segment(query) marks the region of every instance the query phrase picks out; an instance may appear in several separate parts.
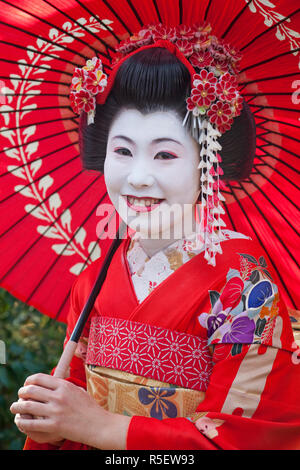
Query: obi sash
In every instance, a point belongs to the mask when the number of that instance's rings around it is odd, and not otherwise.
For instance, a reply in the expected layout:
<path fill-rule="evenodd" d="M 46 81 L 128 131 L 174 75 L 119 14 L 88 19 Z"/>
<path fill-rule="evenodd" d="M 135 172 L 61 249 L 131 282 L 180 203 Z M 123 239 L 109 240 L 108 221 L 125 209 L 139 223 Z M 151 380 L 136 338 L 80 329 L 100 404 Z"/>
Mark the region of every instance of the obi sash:
<path fill-rule="evenodd" d="M 102 317 L 92 317 L 86 361 L 86 370 L 88 391 L 96 400 L 102 406 L 112 412 L 121 414 L 149 416 L 161 419 L 165 418 L 190 416 L 204 398 L 212 368 L 211 356 L 205 339 L 188 334 L 146 324 L 116 318 Z"/>

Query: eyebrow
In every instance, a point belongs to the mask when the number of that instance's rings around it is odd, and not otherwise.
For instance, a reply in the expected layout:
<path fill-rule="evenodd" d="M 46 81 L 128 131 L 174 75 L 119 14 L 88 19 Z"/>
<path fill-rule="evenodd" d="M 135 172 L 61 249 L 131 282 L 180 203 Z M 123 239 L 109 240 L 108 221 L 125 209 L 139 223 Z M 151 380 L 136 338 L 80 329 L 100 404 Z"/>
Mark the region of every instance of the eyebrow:
<path fill-rule="evenodd" d="M 182 143 L 170 137 L 165 137 L 161 138 L 158 138 L 153 140 L 152 143 L 156 144 L 158 143 L 170 141 L 182 146 Z M 118 139 L 116 138 L 122 139 L 134 145 L 135 143 L 133 140 L 126 136 L 120 135 L 116 135 L 118 136 L 114 136 L 113 139 Z"/>

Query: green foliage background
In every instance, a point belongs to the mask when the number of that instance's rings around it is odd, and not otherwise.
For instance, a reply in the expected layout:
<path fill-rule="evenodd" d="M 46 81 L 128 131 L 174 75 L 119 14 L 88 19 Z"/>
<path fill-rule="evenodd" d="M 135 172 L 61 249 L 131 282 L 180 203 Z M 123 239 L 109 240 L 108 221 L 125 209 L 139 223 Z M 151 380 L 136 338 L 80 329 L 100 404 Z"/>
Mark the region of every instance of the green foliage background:
<path fill-rule="evenodd" d="M 28 376 L 38 372 L 49 373 L 56 364 L 60 356 L 66 329 L 65 324 L 57 322 L 42 314 L 33 308 L 28 306 L 15 298 L 3 289 L 0 289 L 0 340 L 4 341 L 6 352 L 6 364 L 0 364 L 0 450 L 22 450 L 26 436 L 19 432 L 14 423 L 14 417 L 9 410 L 11 403 L 18 399 L 17 392 Z"/>

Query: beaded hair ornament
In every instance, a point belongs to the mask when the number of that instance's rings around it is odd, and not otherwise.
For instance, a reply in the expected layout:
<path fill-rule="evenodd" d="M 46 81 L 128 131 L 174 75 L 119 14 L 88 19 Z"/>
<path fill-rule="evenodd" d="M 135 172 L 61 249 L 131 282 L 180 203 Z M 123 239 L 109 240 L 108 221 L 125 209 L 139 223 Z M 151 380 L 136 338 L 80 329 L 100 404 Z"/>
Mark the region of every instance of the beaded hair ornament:
<path fill-rule="evenodd" d="M 196 247 L 204 250 L 204 256 L 208 263 L 215 266 L 216 253 L 222 253 L 220 242 L 226 238 L 223 232 L 225 224 L 221 217 L 225 212 L 221 204 L 225 199 L 219 190 L 226 187 L 220 178 L 223 174 L 220 152 L 222 148 L 217 139 L 231 128 L 234 118 L 242 113 L 243 99 L 239 92 L 237 79 L 238 63 L 242 57 L 239 51 L 211 34 L 211 26 L 207 24 L 197 24 L 191 27 L 184 25 L 176 27 L 168 27 L 161 24 L 146 27 L 119 44 L 112 65 L 112 69 L 109 76 L 104 73 L 102 62 L 97 56 L 89 60 L 83 68 L 76 68 L 72 80 L 70 94 L 71 105 L 75 113 L 79 114 L 83 111 L 87 113 L 87 124 L 93 123 L 97 104 L 103 104 L 108 96 L 120 65 L 130 56 L 143 49 L 158 47 L 166 48 L 180 59 L 189 70 L 191 77 L 191 95 L 186 99 L 187 111 L 183 123 L 189 130 L 194 139 L 200 144 L 200 162 L 198 167 L 201 171 L 201 203 L 196 205 Z"/>

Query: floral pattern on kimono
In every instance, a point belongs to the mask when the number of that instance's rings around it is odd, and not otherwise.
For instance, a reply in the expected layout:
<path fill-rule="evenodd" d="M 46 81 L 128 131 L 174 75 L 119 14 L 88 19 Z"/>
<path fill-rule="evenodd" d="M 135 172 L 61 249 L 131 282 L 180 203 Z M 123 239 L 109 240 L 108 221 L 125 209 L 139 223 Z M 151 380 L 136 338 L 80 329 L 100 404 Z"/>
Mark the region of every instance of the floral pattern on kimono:
<path fill-rule="evenodd" d="M 240 269 L 229 269 L 226 278 L 226 283 L 221 291 L 209 291 L 211 309 L 210 313 L 202 312 L 198 317 L 201 325 L 207 329 L 208 340 L 209 344 L 226 343 L 239 343 L 239 348 L 235 348 L 235 352 L 241 349 L 241 345 L 256 343 L 279 347 L 281 343 L 276 326 L 278 319 L 279 305 L 279 296 L 278 289 L 271 276 L 265 259 L 262 255 L 258 260 L 250 254 L 240 254 Z"/>

